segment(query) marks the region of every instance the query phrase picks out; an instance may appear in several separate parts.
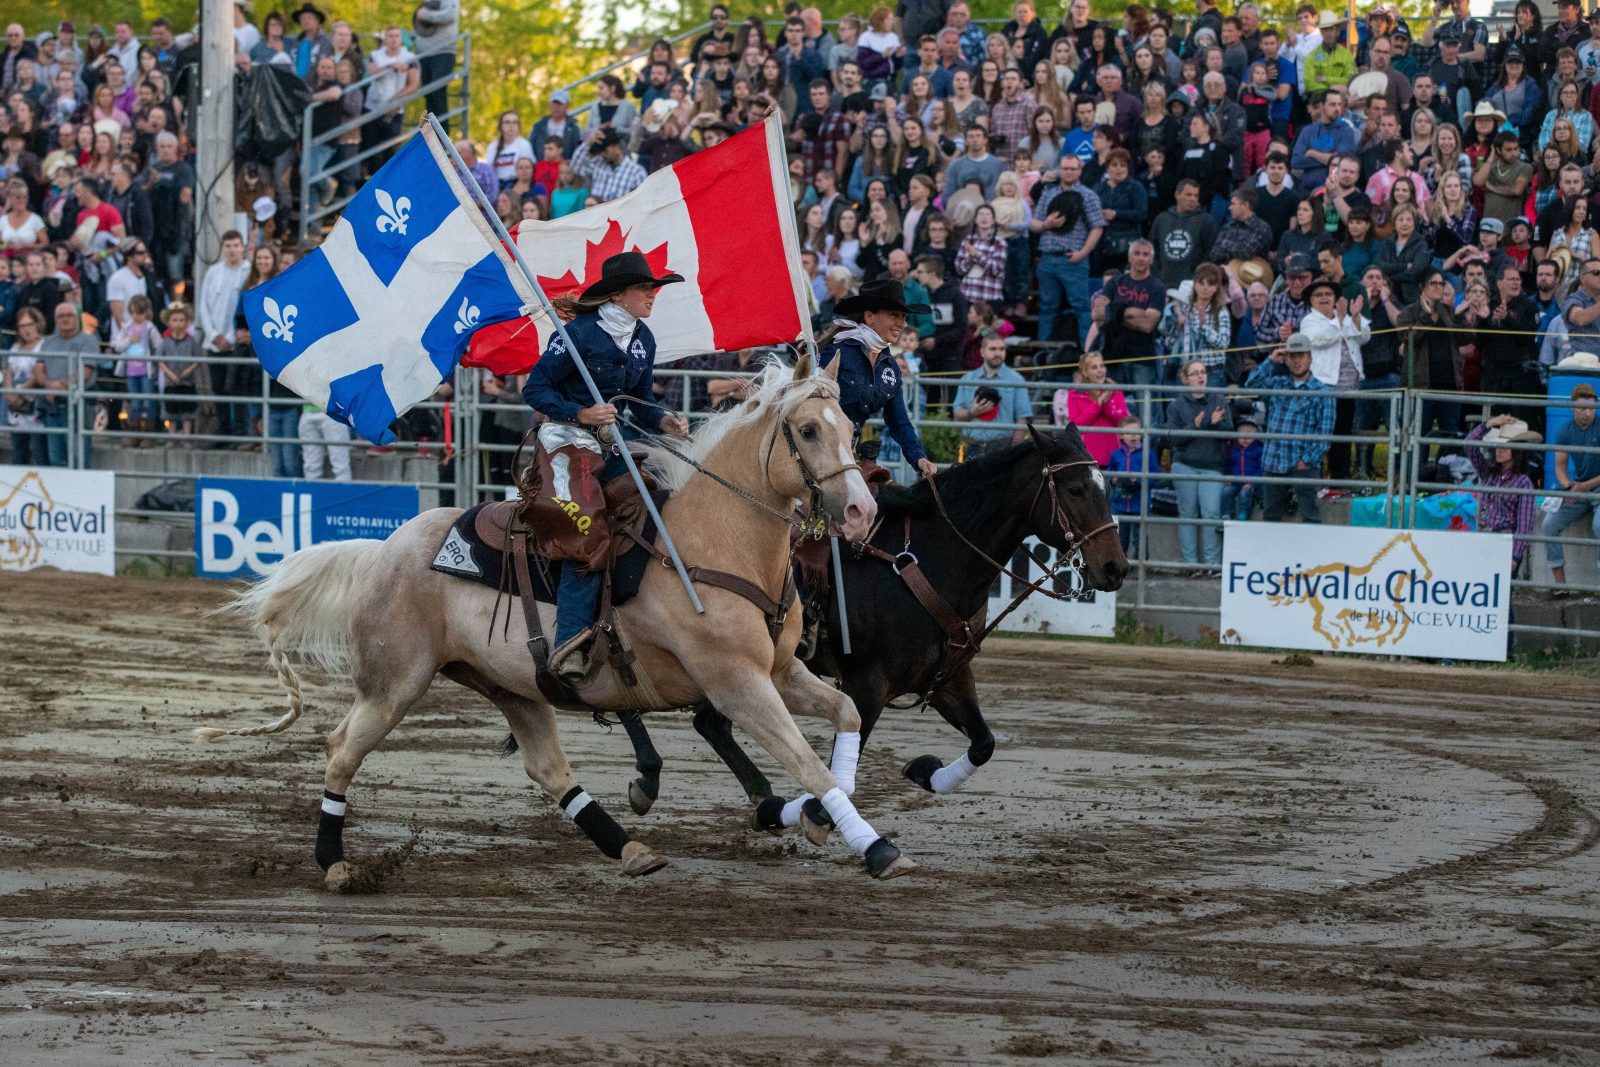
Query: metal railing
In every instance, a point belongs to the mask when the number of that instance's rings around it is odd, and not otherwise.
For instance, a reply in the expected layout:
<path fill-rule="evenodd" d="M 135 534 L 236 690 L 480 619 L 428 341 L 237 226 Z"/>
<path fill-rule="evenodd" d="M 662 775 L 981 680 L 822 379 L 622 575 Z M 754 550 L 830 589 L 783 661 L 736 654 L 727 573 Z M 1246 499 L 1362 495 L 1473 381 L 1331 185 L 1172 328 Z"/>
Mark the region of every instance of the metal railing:
<path fill-rule="evenodd" d="M 1189 386 L 1120 386 L 1130 412 L 1140 418 L 1144 460 L 1138 469 L 1108 472 L 1114 489 L 1127 490 L 1118 523 L 1140 529 L 1138 550 L 1128 552 L 1132 571 L 1118 608 L 1144 618 L 1186 617 L 1215 622 L 1221 597 L 1214 563 L 1184 560 L 1172 542 L 1179 529 L 1219 528 L 1232 514 L 1171 514 L 1178 485 L 1309 487 L 1326 492 L 1319 505 L 1326 521 L 1342 521 L 1343 494 L 1384 497 L 1379 511 L 1385 526 L 1414 528 L 1422 495 L 1455 492 L 1532 495 L 1541 499 L 1600 503 L 1600 494 L 1544 489 L 1483 488 L 1443 480 L 1427 472 L 1430 449 L 1457 452 L 1477 445 L 1459 437 L 1421 433 L 1422 407 L 1428 401 L 1458 402 L 1470 418 L 1502 411 L 1571 409 L 1570 401 L 1402 390 L 1330 391 L 1323 396 L 1378 404 L 1384 415 L 1382 432 L 1275 435 L 1263 420 L 1253 440 L 1317 440 L 1333 447 L 1374 450 L 1382 478 L 1328 478 L 1321 473 L 1244 475 L 1205 470 L 1173 472 L 1158 463 L 1164 447 L 1194 439 L 1239 440 L 1240 432 L 1166 426 L 1165 407 Z M 117 470 L 119 477 L 118 521 L 169 525 L 171 534 L 165 547 L 119 537 L 118 557 L 179 561 L 193 558 L 192 513 L 139 509 L 135 503 L 149 487 L 206 476 L 257 477 L 302 476 L 293 449 L 325 443 L 270 415 L 305 406 L 297 398 L 274 397 L 267 377 L 247 395 L 214 390 L 180 402 L 213 404 L 233 431 L 180 434 L 163 407 L 175 398 L 126 393 L 83 372 L 83 367 L 108 365 L 108 356 L 72 355 L 66 388 L 8 391 L 19 396 L 67 401 L 44 426 L 0 426 L 0 446 L 10 440 L 12 456 L 39 441 L 68 467 Z M 511 463 L 532 414 L 519 398 L 494 399 L 483 393 L 487 373 L 462 367 L 452 380 L 453 396 L 413 408 L 439 416 L 437 439 L 401 441 L 382 451 L 356 437 L 351 443 L 355 480 L 418 486 L 426 507 L 503 497 L 512 488 Z M 1542 544 L 1582 545 L 1583 559 L 1568 559 L 1568 569 L 1589 576 L 1599 547 L 1586 536 L 1586 525 L 1546 536 L 1542 517 L 1534 529 L 1517 538 L 1533 546 L 1512 586 L 1526 598 L 1556 591 L 1539 559 Z M 954 458 L 971 443 L 970 432 L 1023 432 L 1026 424 L 958 421 L 946 409 L 924 407 L 923 390 L 954 388 L 954 379 L 910 376 L 906 388 L 926 440 L 960 435 Z M 697 422 L 708 414 L 695 383 L 738 376 L 735 372 L 662 367 L 655 372 L 662 383 L 677 383 L 676 410 Z M 1600 628 L 1516 621 L 1512 632 L 1545 637 L 1597 639 Z M 998 388 L 1027 391 L 1035 413 L 1049 413 L 1052 394 L 1072 382 L 993 382 Z M 1233 403 L 1271 401 L 1285 390 L 1232 387 L 1218 391 Z M 251 358 L 211 354 L 198 359 L 218 377 L 230 366 L 258 367 Z M 127 409 L 144 400 L 161 416 L 148 432 L 135 428 Z M 1579 596 L 1600 595 L 1600 579 L 1576 577 L 1562 588 Z M 1082 426 L 1085 440 L 1126 431 L 1114 426 Z M 903 482 L 916 477 L 901 457 L 885 460 Z M 1549 442 L 1508 446 L 1518 453 L 1549 453 Z M 97 407 L 107 409 L 107 428 L 95 430 Z M 1562 447 L 1571 455 L 1600 453 L 1600 448 Z"/>
<path fill-rule="evenodd" d="M 303 245 L 321 221 L 338 215 L 353 195 L 335 195 L 318 204 L 312 194 L 326 182 L 349 172 L 355 176 L 347 183 L 354 188 L 360 187 L 363 162 L 392 151 L 410 139 L 416 123 L 402 119 L 399 133 L 370 145 L 360 146 L 356 154 L 340 158 L 336 150 L 323 162 L 314 161 L 315 149 L 338 142 L 341 137 L 387 119 L 398 110 L 404 116 L 431 93 L 444 90 L 448 100 L 454 87 L 454 99 L 438 118 L 447 123 L 459 117 L 463 128 L 470 123 L 470 87 L 471 33 L 461 33 L 458 38 L 453 70 L 398 98 L 382 109 L 365 112 L 318 135 L 312 132 L 318 108 L 339 107 L 343 100 L 312 101 L 303 116 L 300 146 L 300 185 L 299 240 Z M 372 75 L 342 88 L 346 91 L 366 89 L 381 75 Z"/>

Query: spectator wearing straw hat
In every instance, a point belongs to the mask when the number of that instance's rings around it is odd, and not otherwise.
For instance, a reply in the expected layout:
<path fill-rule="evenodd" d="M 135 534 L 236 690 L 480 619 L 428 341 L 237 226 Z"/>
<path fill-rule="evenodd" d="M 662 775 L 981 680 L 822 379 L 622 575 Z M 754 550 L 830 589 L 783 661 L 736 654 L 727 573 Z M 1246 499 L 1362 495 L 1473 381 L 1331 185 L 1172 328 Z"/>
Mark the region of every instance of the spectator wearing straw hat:
<path fill-rule="evenodd" d="M 1532 480 L 1520 470 L 1519 452 L 1505 446 L 1516 443 L 1537 443 L 1543 440 L 1542 435 L 1530 429 L 1527 423 L 1508 414 L 1493 417 L 1473 429 L 1467 436 L 1466 441 L 1493 447 L 1492 460 L 1486 447 L 1467 447 L 1467 455 L 1478 477 L 1478 530 L 1485 532 L 1513 533 L 1513 572 L 1521 565 L 1529 547 L 1527 537 L 1533 533 L 1536 511 Z M 1502 489 L 1528 490 L 1524 493 L 1497 492 Z"/>
<path fill-rule="evenodd" d="M 1559 538 L 1565 530 L 1588 516 L 1594 537 L 1600 540 L 1600 451 L 1570 452 L 1572 448 L 1600 449 L 1600 422 L 1596 418 L 1596 390 L 1590 383 L 1580 382 L 1571 390 L 1570 399 L 1573 404 L 1571 421 L 1556 432 L 1550 442 L 1555 452 L 1554 467 L 1557 486 L 1562 491 L 1579 495 L 1562 500 L 1559 510 L 1546 514 L 1540 532 L 1544 537 Z M 1564 547 L 1558 539 L 1547 542 L 1547 559 L 1555 582 L 1559 584 L 1566 582 Z"/>

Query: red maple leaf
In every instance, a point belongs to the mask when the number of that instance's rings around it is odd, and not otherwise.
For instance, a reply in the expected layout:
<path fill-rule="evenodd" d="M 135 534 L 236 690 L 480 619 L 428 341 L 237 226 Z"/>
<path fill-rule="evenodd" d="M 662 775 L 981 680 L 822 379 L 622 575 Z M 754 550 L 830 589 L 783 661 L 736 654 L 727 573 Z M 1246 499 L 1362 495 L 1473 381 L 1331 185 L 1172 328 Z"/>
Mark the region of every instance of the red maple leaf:
<path fill-rule="evenodd" d="M 583 278 L 576 277 L 570 269 L 560 277 L 539 276 L 538 281 L 548 297 L 553 298 L 579 292 L 601 279 L 603 262 L 607 259 L 628 250 L 639 252 L 644 255 L 652 271 L 658 276 L 668 273 L 668 245 L 664 242 L 655 249 L 647 251 L 636 246 L 627 249 L 627 235 L 622 231 L 619 221 L 609 220 L 606 231 L 598 243 L 586 242 Z"/>

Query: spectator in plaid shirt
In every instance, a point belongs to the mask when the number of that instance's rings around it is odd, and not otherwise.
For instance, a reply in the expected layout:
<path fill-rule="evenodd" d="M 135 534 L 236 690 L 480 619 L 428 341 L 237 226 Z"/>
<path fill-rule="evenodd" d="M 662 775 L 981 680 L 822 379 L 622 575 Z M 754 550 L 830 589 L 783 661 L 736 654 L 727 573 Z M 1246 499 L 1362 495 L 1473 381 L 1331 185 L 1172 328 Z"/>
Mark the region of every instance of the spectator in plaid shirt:
<path fill-rule="evenodd" d="M 571 161 L 571 169 L 588 181 L 591 194 L 602 201 L 614 200 L 631 192 L 643 182 L 647 175 L 643 167 L 624 151 L 620 135 L 608 126 L 593 131 L 588 140 L 579 146 Z"/>
<path fill-rule="evenodd" d="M 950 6 L 947 17 L 947 25 L 958 32 L 960 36 L 962 53 L 968 64 L 975 70 L 979 68 L 986 53 L 988 34 L 982 26 L 972 24 L 970 7 L 966 0 L 958 0 Z"/>
<path fill-rule="evenodd" d="M 847 174 L 848 147 L 852 131 L 848 117 L 840 111 L 830 110 L 831 89 L 826 79 L 818 78 L 810 82 L 809 91 L 813 114 L 800 116 L 793 126 L 798 136 L 800 156 L 803 162 L 805 180 L 809 184 L 820 170 L 831 169 L 836 174 Z"/>
<path fill-rule="evenodd" d="M 984 300 L 996 305 L 1003 300 L 1007 252 L 1006 240 L 998 234 L 994 210 L 988 203 L 976 208 L 972 233 L 962 242 L 956 258 L 956 267 L 960 280 L 960 292 L 969 301 Z"/>
<path fill-rule="evenodd" d="M 1468 447 L 1467 455 L 1478 477 L 1479 531 L 1513 533 L 1513 571 L 1519 567 L 1530 546 L 1526 538 L 1534 532 L 1537 510 L 1534 494 L 1494 493 L 1497 488 L 1534 490 L 1534 486 L 1530 478 L 1520 470 L 1521 456 L 1528 455 L 1504 446 L 1513 443 L 1542 443 L 1542 435 L 1529 429 L 1528 424 L 1508 414 L 1500 414 L 1479 425 L 1468 434 L 1467 440 L 1494 446 L 1492 460 L 1487 447 Z"/>
<path fill-rule="evenodd" d="M 1268 476 L 1308 479 L 1292 485 L 1271 483 L 1264 486 L 1264 520 L 1270 522 L 1283 521 L 1292 490 L 1303 523 L 1319 523 L 1316 486 L 1311 480 L 1320 474 L 1322 459 L 1328 448 L 1327 440 L 1307 440 L 1308 435 L 1325 437 L 1332 432 L 1336 407 L 1327 387 L 1311 374 L 1312 344 L 1304 334 L 1294 333 L 1246 380 L 1246 387 L 1291 390 L 1298 395 L 1266 397 L 1268 435 L 1294 435 L 1302 440 L 1276 438 L 1265 441 L 1262 467 Z"/>
<path fill-rule="evenodd" d="M 1001 79 L 1001 99 L 991 104 L 989 129 L 992 143 L 991 148 L 1002 154 L 1017 147 L 1029 136 L 1033 114 L 1037 107 L 1035 97 L 1025 89 L 1021 73 L 1015 69 L 1007 69 Z"/>
<path fill-rule="evenodd" d="M 1233 192 L 1230 199 L 1230 220 L 1221 227 L 1212 246 L 1212 254 L 1208 257 L 1213 263 L 1223 264 L 1235 259 L 1249 259 L 1267 256 L 1274 242 L 1274 236 L 1270 224 L 1255 214 L 1255 191 L 1243 186 Z"/>
<path fill-rule="evenodd" d="M 1301 252 L 1286 257 L 1284 274 L 1285 288 L 1271 295 L 1255 335 L 1264 342 L 1262 351 L 1270 351 L 1270 346 L 1286 339 L 1298 329 L 1309 307 L 1304 293 L 1312 278 L 1312 260 Z"/>
<path fill-rule="evenodd" d="M 1061 159 L 1059 187 L 1045 186 L 1030 228 L 1040 235 L 1037 273 L 1040 299 L 1037 339 L 1051 342 L 1057 314 L 1063 301 L 1077 317 L 1079 346 L 1085 342 L 1090 320 L 1089 291 L 1089 257 L 1102 237 L 1105 225 L 1099 197 L 1081 183 L 1082 161 L 1070 153 Z"/>

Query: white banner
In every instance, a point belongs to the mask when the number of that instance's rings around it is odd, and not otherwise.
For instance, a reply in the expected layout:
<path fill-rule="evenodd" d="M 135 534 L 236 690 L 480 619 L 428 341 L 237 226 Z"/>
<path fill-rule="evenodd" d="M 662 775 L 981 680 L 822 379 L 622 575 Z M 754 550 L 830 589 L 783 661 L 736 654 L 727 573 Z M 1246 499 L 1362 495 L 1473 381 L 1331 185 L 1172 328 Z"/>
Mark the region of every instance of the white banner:
<path fill-rule="evenodd" d="M 108 471 L 79 471 L 46 467 L 0 466 L 0 570 L 24 571 L 51 566 L 62 570 L 113 575 L 115 571 L 114 512 L 115 475 Z"/>
<path fill-rule="evenodd" d="M 1054 589 L 1082 599 L 1056 600 L 1037 593 L 1030 596 L 1002 621 L 997 632 L 1107 637 L 1113 636 L 1116 619 L 1116 593 L 1096 592 L 1085 587 L 1078 572 L 1062 569 Z M 1042 577 L 1058 553 L 1030 537 L 1011 558 L 1010 565 L 1015 572 L 1035 582 Z M 994 620 L 1022 587 L 1003 573 L 990 593 L 987 619 Z"/>
<path fill-rule="evenodd" d="M 1222 639 L 1224 643 L 1313 650 L 1497 661 L 1506 660 L 1511 577 L 1512 537 L 1504 534 L 1227 522 L 1221 598 Z"/>

